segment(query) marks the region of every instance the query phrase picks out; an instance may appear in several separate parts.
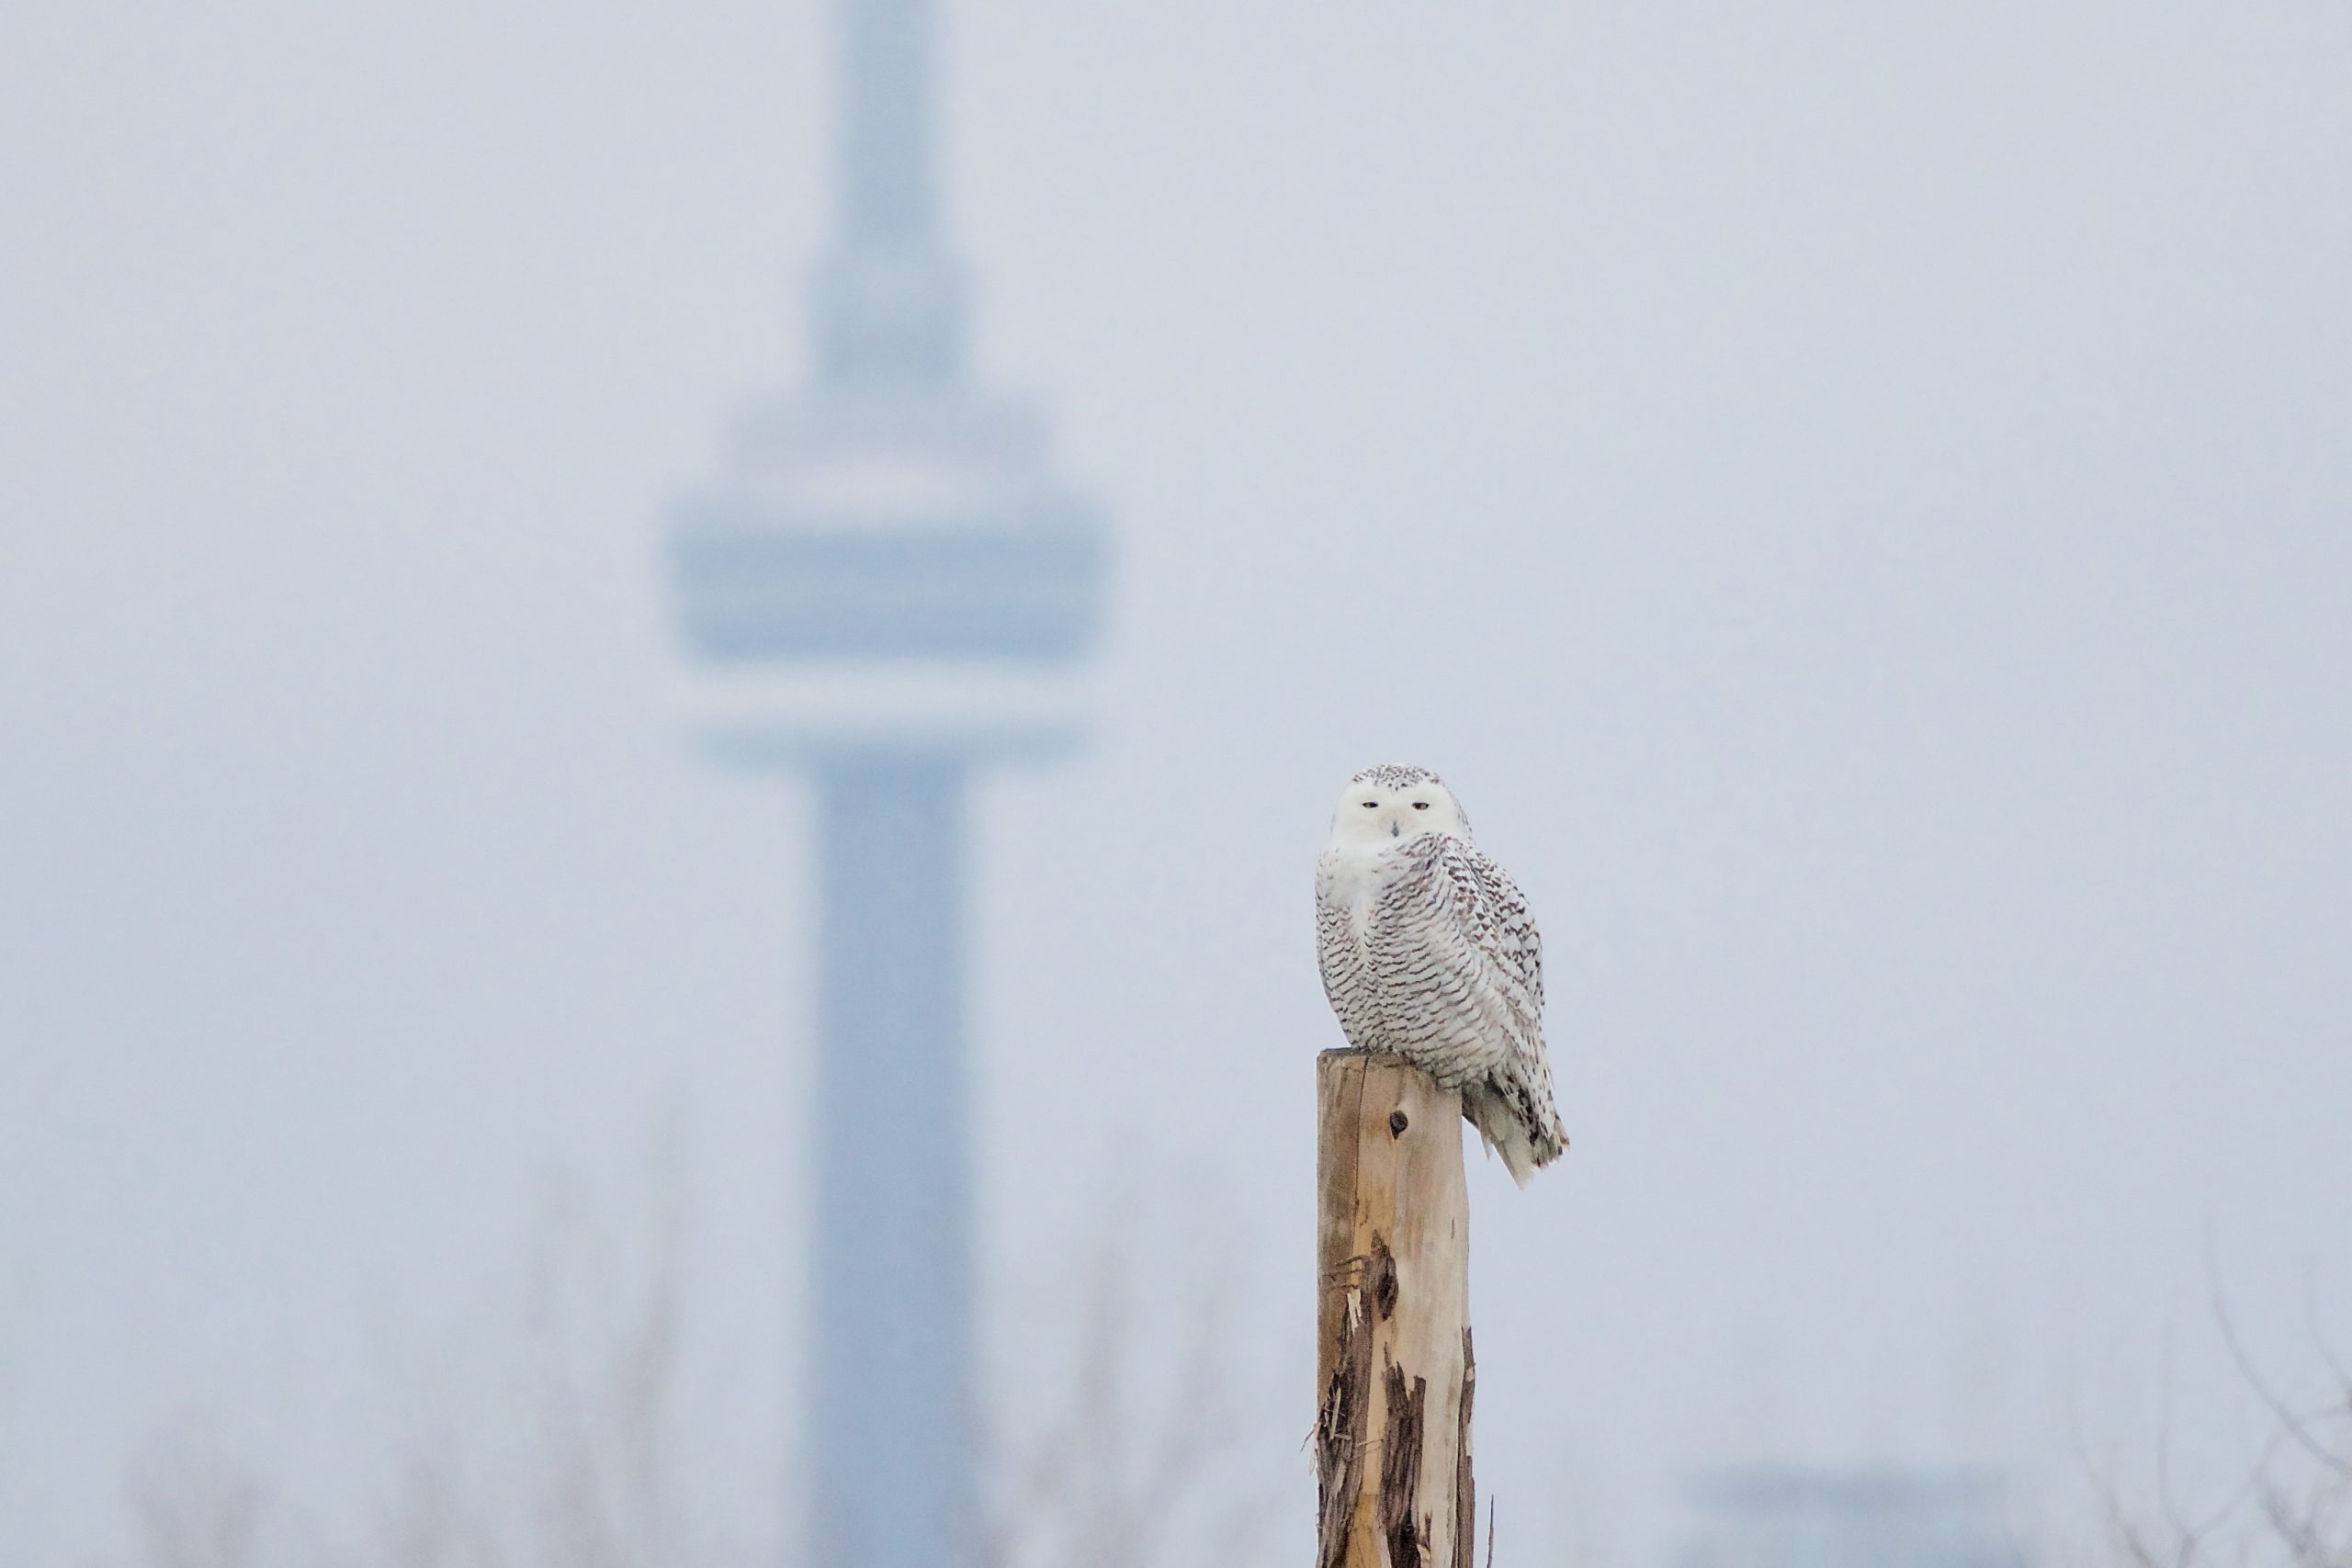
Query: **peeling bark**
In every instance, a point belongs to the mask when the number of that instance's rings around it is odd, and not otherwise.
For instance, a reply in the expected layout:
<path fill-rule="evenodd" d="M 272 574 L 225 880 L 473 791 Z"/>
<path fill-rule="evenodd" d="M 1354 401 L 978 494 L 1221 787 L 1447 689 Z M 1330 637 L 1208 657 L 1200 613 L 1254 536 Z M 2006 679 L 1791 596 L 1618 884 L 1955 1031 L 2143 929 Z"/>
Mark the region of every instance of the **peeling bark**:
<path fill-rule="evenodd" d="M 1376 1517 L 1385 1545 L 1388 1568 L 1420 1568 L 1428 1525 L 1416 1512 L 1423 1450 L 1423 1418 L 1428 1380 L 1416 1376 L 1408 1389 L 1405 1372 L 1392 1362 L 1385 1367 L 1386 1406 Z"/>
<path fill-rule="evenodd" d="M 1337 1359 L 1327 1381 L 1316 1429 L 1318 1517 L 1318 1568 L 1342 1568 L 1349 1532 L 1348 1527 L 1362 1483 L 1367 1432 L 1373 1331 L 1363 1312 L 1361 1290 L 1349 1288 Z"/>
<path fill-rule="evenodd" d="M 1462 1335 L 1463 1371 L 1458 1410 L 1458 1438 L 1455 1483 L 1455 1518 L 1453 1568 L 1472 1568 L 1475 1562 L 1476 1499 L 1472 1459 L 1471 1430 L 1476 1376 L 1471 1328 L 1465 1323 Z"/>

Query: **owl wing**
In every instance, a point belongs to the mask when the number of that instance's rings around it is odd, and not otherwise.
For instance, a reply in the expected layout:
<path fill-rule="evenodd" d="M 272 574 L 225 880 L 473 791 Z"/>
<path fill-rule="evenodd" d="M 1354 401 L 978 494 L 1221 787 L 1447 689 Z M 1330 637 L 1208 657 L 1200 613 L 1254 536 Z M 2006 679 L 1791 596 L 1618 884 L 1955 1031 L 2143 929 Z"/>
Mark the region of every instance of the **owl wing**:
<path fill-rule="evenodd" d="M 1444 942 L 1446 958 L 1467 987 L 1468 998 L 1508 1041 L 1522 1072 L 1543 1061 L 1541 1018 L 1543 993 L 1540 937 L 1523 895 L 1500 866 L 1472 845 L 1447 836 L 1431 834 L 1423 860 L 1420 892 L 1436 937 Z"/>
<path fill-rule="evenodd" d="M 1482 941 L 1493 953 L 1497 964 L 1516 976 L 1531 998 L 1531 1014 L 1540 1019 L 1544 998 L 1540 932 L 1522 892 L 1499 864 L 1471 845 L 1459 845 L 1460 857 L 1466 862 L 1478 891 L 1481 919 L 1492 934 Z"/>
<path fill-rule="evenodd" d="M 1536 1168 L 1559 1156 L 1567 1141 L 1555 1106 L 1541 1019 L 1544 997 L 1540 934 L 1524 896 L 1502 867 L 1473 846 L 1449 840 L 1431 868 L 1446 888 L 1445 899 L 1471 959 L 1473 997 L 1501 1036 L 1508 1056 L 1487 1066 L 1483 1083 L 1474 1078 L 1462 1084 L 1464 1113 L 1502 1157 L 1515 1180 L 1524 1187 Z"/>

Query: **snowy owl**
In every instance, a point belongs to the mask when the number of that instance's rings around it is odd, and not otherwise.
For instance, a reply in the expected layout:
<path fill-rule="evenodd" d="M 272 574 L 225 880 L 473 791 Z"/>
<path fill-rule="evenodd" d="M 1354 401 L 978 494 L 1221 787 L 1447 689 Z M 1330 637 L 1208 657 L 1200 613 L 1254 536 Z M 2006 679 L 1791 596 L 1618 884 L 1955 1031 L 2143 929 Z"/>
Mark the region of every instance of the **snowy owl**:
<path fill-rule="evenodd" d="M 1443 1087 L 1461 1092 L 1464 1114 L 1521 1187 L 1566 1144 L 1554 1099 L 1541 1022 L 1543 990 L 1539 933 L 1522 894 L 1503 869 L 1474 845 L 1465 815 L 1443 781 L 1423 768 L 1383 765 L 1357 773 L 1336 805 L 1329 838 L 1317 862 L 1316 888 L 1319 964 L 1326 991 L 1350 1044 L 1359 1051 L 1401 1055 Z"/>

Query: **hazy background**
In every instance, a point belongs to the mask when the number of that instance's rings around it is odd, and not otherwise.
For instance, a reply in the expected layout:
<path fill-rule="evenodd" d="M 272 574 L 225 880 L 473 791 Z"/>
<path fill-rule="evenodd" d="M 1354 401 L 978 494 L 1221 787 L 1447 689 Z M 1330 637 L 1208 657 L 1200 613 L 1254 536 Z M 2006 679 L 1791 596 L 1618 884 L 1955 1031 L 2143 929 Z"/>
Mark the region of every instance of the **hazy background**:
<path fill-rule="evenodd" d="M 2072 1529 L 2104 1468 L 2137 1478 L 2167 1421 L 2190 1485 L 2222 1485 L 2266 1430 L 2216 1346 L 2206 1253 L 2254 1355 L 2289 1386 L 2313 1371 L 2311 1317 L 2349 1343 L 2352 873 L 2352 12 L 2334 4 L 1777 5 L 1009 0 L 946 7 L 950 215 L 978 279 L 981 378 L 1046 398 L 1067 475 L 1110 505 L 1122 549 L 1100 742 L 1079 761 L 986 786 L 974 909 L 992 1351 L 1006 1432 L 1051 1419 L 1106 1213 L 1156 1212 L 1225 1272 L 1243 1461 L 1278 1500 L 1255 1561 L 1299 1560 L 1309 1538 L 1311 1055 L 1336 1040 L 1311 960 L 1308 870 L 1338 785 L 1374 761 L 1438 767 L 1544 916 L 1569 1159 L 1524 1194 L 1476 1169 L 1480 1481 L 1500 1499 L 1501 1559 L 1654 1564 L 1675 1531 L 1674 1478 L 1722 1460 L 2000 1464 L 2036 1530 Z M 11 0 L 0 20 L 0 1558 L 70 1564 L 130 1551 L 125 1482 L 161 1444 L 251 1472 L 323 1534 L 365 1534 L 403 1432 L 517 1422 L 502 1381 L 552 1277 L 649 1278 L 674 1212 L 688 1512 L 739 1561 L 772 1562 L 787 1536 L 799 1269 L 806 802 L 688 750 L 658 550 L 668 502 L 708 475 L 729 412 L 803 367 L 801 282 L 822 238 L 828 19 L 817 4 L 119 5 Z"/>

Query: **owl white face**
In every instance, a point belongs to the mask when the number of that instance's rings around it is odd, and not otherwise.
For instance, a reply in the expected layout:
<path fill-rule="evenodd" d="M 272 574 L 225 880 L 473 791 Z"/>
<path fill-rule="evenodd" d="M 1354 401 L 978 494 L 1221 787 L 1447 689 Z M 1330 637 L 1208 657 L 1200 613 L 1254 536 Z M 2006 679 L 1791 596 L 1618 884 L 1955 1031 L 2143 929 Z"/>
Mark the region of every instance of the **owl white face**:
<path fill-rule="evenodd" d="M 1466 817 L 1448 787 L 1433 774 L 1418 768 L 1382 767 L 1364 771 L 1352 781 L 1336 803 L 1330 840 L 1332 846 L 1378 851 L 1431 830 L 1465 840 L 1472 837 Z"/>

